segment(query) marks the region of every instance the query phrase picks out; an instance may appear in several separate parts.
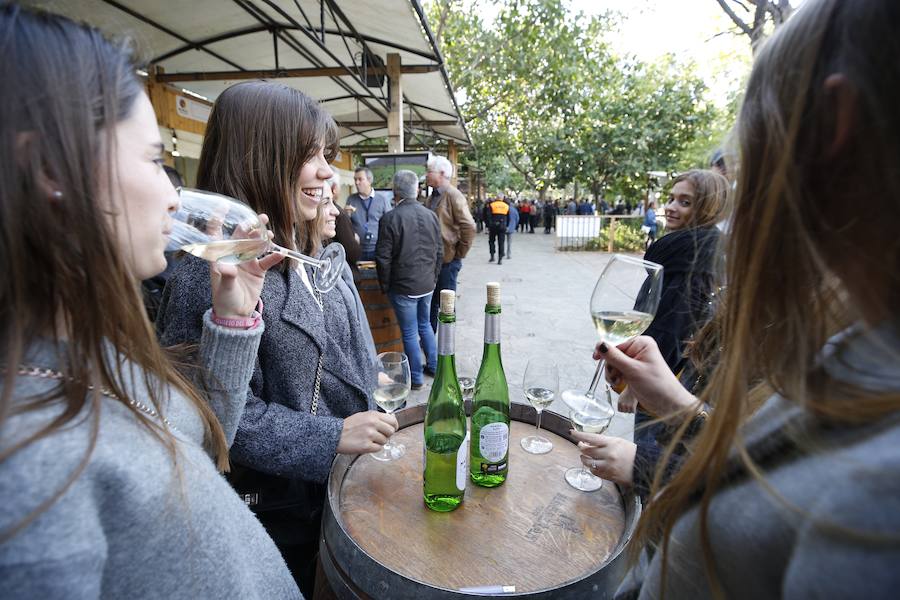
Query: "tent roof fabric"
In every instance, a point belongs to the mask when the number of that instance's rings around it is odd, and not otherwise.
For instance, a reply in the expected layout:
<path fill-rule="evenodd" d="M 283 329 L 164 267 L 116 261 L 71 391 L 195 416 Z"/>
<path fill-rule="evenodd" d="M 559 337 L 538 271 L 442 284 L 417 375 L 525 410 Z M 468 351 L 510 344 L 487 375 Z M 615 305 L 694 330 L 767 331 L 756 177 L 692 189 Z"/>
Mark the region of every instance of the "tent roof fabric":
<path fill-rule="evenodd" d="M 431 147 L 436 139 L 452 140 L 461 145 L 471 144 L 440 55 L 419 0 L 193 0 L 186 2 L 179 0 L 25 0 L 24 4 L 35 5 L 89 23 L 114 34 L 131 36 L 145 61 L 164 68 L 164 78 L 191 73 L 190 80 L 180 79 L 172 84 L 213 101 L 226 87 L 246 78 L 274 78 L 276 72 L 301 75 L 296 77 L 277 77 L 280 82 L 296 88 L 322 103 L 339 124 L 342 146 L 387 136 L 388 80 L 382 77 L 380 87 L 365 86 L 363 55 L 374 56 L 385 64 L 387 53 L 397 53 L 401 56 L 404 127 L 410 147 Z M 330 68 L 325 76 L 294 70 Z M 232 78 L 220 72 L 235 73 Z"/>

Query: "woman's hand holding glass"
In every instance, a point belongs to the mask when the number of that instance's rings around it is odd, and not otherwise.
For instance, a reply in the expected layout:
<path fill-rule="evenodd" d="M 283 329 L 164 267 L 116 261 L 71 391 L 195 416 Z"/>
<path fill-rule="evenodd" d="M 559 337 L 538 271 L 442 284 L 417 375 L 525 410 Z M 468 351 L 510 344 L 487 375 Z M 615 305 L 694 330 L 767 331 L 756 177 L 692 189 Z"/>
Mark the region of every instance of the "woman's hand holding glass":
<path fill-rule="evenodd" d="M 610 384 L 616 385 L 624 383 L 640 404 L 653 415 L 665 416 L 697 406 L 698 400 L 683 387 L 666 363 L 654 339 L 648 336 L 639 336 L 615 346 L 604 343 L 597 344 L 593 355 L 595 360 L 605 359 L 606 363 L 606 377 Z"/>
<path fill-rule="evenodd" d="M 257 307 L 264 282 L 266 271 L 283 260 L 284 256 L 277 254 L 271 254 L 260 259 L 234 264 L 211 262 L 210 267 L 213 309 L 216 315 L 222 318 L 245 317 L 250 315 Z M 259 217 L 261 223 L 268 224 L 268 217 L 262 213 Z"/>
<path fill-rule="evenodd" d="M 595 475 L 622 485 L 631 485 L 633 481 L 633 470 L 637 447 L 634 443 L 619 437 L 575 431 L 570 434 L 578 441 L 578 447 L 582 453 L 580 457 L 583 465 Z"/>
<path fill-rule="evenodd" d="M 345 418 L 336 450 L 338 454 L 365 454 L 379 451 L 398 428 L 398 420 L 391 414 L 382 413 L 375 411 L 366 411 L 353 414 Z"/>

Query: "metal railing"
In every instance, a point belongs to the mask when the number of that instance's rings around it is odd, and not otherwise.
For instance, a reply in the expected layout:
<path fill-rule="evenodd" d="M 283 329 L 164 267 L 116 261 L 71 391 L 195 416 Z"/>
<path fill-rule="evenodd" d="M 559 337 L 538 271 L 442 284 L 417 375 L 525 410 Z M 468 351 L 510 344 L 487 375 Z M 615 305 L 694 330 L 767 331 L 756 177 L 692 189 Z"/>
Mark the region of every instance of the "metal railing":
<path fill-rule="evenodd" d="M 615 252 L 615 232 L 617 227 L 624 224 L 617 223 L 621 220 L 643 220 L 643 215 L 558 215 L 556 219 L 556 250 L 582 250 L 589 247 L 589 243 L 599 238 L 603 230 L 608 227 L 606 234 L 607 240 L 607 252 Z"/>

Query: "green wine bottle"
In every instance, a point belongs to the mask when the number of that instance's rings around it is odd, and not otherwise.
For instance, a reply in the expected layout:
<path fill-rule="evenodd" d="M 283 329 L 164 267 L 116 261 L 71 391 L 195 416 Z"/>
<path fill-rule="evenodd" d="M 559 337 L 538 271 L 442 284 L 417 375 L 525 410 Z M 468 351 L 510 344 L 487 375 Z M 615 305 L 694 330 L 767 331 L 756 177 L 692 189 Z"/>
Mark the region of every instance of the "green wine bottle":
<path fill-rule="evenodd" d="M 456 372 L 454 351 L 455 339 L 455 292 L 451 290 L 441 290 L 438 332 L 438 358 L 437 369 L 427 404 L 424 427 L 424 462 L 423 489 L 425 505 L 431 510 L 446 512 L 456 509 L 463 502 L 468 466 L 468 434 L 465 410 Z"/>
<path fill-rule="evenodd" d="M 473 483 L 485 487 L 500 486 L 508 476 L 509 437 L 510 427 L 510 405 L 508 387 L 502 364 L 500 345 L 500 283 L 487 283 L 487 303 L 485 307 L 485 330 L 483 358 L 476 381 L 472 409 L 471 456 L 470 475 Z"/>

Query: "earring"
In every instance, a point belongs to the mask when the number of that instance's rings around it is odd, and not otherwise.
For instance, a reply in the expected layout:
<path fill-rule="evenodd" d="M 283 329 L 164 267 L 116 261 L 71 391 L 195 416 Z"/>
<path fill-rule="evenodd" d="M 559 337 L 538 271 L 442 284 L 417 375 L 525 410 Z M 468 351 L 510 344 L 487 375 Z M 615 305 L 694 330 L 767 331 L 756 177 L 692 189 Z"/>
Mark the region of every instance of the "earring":
<path fill-rule="evenodd" d="M 51 195 L 53 198 L 58 200 L 63 198 L 63 192 L 59 190 L 54 190 Z"/>

